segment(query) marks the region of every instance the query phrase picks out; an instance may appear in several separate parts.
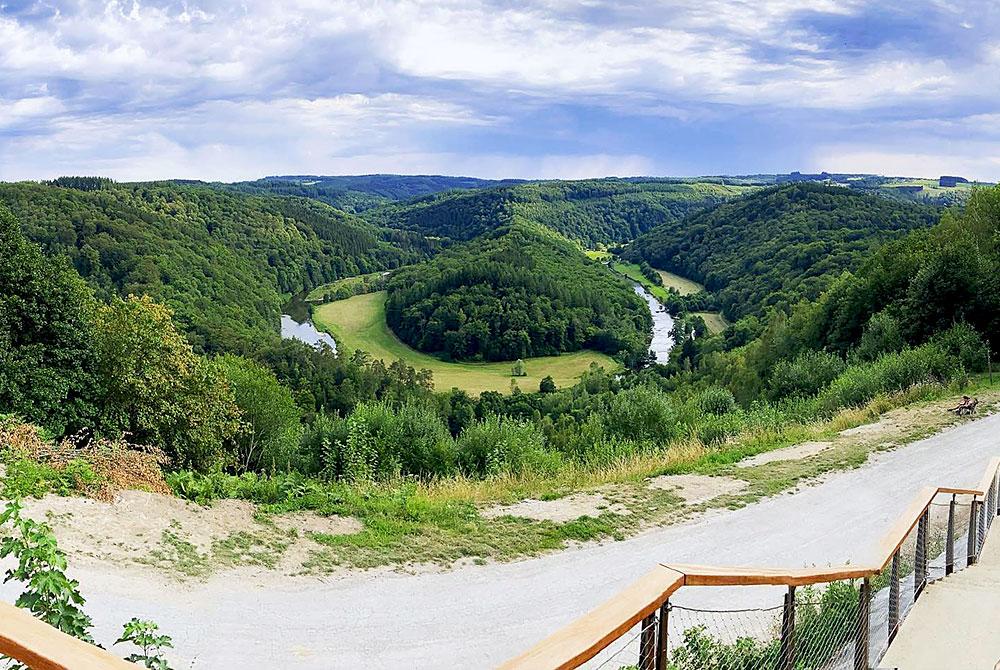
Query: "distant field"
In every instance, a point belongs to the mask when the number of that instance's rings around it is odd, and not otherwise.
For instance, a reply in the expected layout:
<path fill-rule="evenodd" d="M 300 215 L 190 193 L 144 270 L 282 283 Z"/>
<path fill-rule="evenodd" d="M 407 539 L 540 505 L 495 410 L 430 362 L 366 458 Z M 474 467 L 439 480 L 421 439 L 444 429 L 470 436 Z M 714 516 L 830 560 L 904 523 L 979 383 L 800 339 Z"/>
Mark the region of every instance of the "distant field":
<path fill-rule="evenodd" d="M 668 288 L 673 287 L 682 295 L 689 295 L 704 290 L 704 286 L 699 283 L 664 270 L 656 269 L 657 273 L 661 276 L 664 285 Z"/>
<path fill-rule="evenodd" d="M 584 250 L 586 255 L 593 260 L 604 261 L 610 258 L 612 255 L 609 251 L 589 250 Z"/>
<path fill-rule="evenodd" d="M 655 297 L 662 302 L 668 298 L 668 291 L 662 286 L 656 285 L 643 275 L 638 264 L 616 261 L 612 263 L 612 268 L 617 272 L 626 276 L 636 282 L 642 285 Z"/>
<path fill-rule="evenodd" d="M 350 287 L 377 278 L 384 273 L 380 272 L 375 272 L 367 274 L 350 277 L 338 280 L 325 284 L 314 289 L 307 295 L 306 300 L 315 302 L 324 300 L 324 297 L 327 292 L 331 292 L 341 287 Z"/>
<path fill-rule="evenodd" d="M 435 389 L 441 391 L 456 387 L 473 394 L 488 390 L 506 393 L 510 392 L 511 363 L 448 363 L 413 349 L 398 339 L 385 322 L 386 293 L 382 291 L 332 302 L 316 307 L 313 314 L 313 320 L 317 327 L 332 334 L 340 346 L 349 349 L 361 349 L 388 363 L 401 359 L 414 368 L 432 370 Z M 551 376 L 559 387 L 573 385 L 593 361 L 608 370 L 618 370 L 619 364 L 606 355 L 590 351 L 582 351 L 564 355 L 526 359 L 525 363 L 528 376 L 514 378 L 523 392 L 537 391 L 542 377 Z"/>
<path fill-rule="evenodd" d="M 692 314 L 696 316 L 700 316 L 705 322 L 710 334 L 715 334 L 721 332 L 727 328 L 729 324 L 723 316 L 717 312 L 693 312 Z"/>

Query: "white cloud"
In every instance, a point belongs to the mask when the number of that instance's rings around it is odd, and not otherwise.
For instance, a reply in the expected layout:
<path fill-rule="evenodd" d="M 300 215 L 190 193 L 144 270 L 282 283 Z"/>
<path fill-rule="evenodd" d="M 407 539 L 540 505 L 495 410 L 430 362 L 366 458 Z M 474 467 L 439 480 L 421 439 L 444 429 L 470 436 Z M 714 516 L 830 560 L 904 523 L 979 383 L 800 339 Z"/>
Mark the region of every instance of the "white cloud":
<path fill-rule="evenodd" d="M 957 175 L 976 180 L 996 182 L 1000 180 L 1000 142 L 987 144 L 977 144 L 974 151 L 969 151 L 969 147 L 956 147 L 951 152 L 944 148 L 940 150 L 916 151 L 899 147 L 843 145 L 824 146 L 818 149 L 813 157 L 810 169 L 824 169 L 831 172 L 860 172 L 901 176 L 934 177 L 941 175 Z"/>
<path fill-rule="evenodd" d="M 0 145 L 0 179 L 39 179 L 64 174 L 100 174 L 119 179 L 199 178 L 209 180 L 247 179 L 266 174 L 325 170 L 350 163 L 350 156 L 382 150 L 383 169 L 397 163 L 393 151 L 418 152 L 421 144 L 413 140 L 426 128 L 474 126 L 494 122 L 460 106 L 417 96 L 385 94 L 377 96 L 348 95 L 315 99 L 286 98 L 267 102 L 210 101 L 188 109 L 158 115 L 134 114 L 51 120 L 49 133 L 14 137 Z M 0 111 L 0 128 L 5 115 Z"/>

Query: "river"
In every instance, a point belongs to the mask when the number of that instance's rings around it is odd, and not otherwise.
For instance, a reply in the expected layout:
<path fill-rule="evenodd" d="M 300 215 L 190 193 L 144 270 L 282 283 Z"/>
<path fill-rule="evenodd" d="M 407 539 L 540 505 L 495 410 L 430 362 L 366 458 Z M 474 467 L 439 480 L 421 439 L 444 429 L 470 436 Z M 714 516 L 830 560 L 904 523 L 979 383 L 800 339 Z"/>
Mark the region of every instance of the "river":
<path fill-rule="evenodd" d="M 673 345 L 673 341 L 671 337 L 671 332 L 674 324 L 674 320 L 657 299 L 649 293 L 639 283 L 633 282 L 633 288 L 637 294 L 645 299 L 650 310 L 653 321 L 653 336 L 650 345 L 650 350 L 654 353 L 656 362 L 665 365 L 669 360 L 669 352 Z"/>
<path fill-rule="evenodd" d="M 319 331 L 311 321 L 309 307 L 302 294 L 294 297 L 283 306 L 281 318 L 281 337 L 287 339 L 296 339 L 317 347 L 324 344 L 328 346 L 336 352 L 336 343 L 332 336 L 325 332 Z"/>
<path fill-rule="evenodd" d="M 296 339 L 315 346 L 326 344 L 336 352 L 336 342 L 328 333 L 318 330 L 311 320 L 308 303 L 304 299 L 304 295 L 298 295 L 283 306 L 281 318 L 281 336 L 286 339 Z M 657 299 L 650 294 L 638 283 L 632 283 L 636 293 L 645 299 L 650 310 L 653 321 L 653 334 L 650 349 L 654 354 L 657 363 L 666 364 L 669 359 L 669 352 L 673 345 L 671 334 L 673 320 Z"/>

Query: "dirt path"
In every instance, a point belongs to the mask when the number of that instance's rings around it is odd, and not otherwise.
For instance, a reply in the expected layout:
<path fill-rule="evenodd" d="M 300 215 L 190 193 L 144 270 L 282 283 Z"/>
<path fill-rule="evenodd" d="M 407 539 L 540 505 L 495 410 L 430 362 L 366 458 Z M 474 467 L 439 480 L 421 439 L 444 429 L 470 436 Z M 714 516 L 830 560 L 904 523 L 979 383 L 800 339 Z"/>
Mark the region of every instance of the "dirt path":
<path fill-rule="evenodd" d="M 581 547 L 535 559 L 405 575 L 383 570 L 321 578 L 292 577 L 259 568 L 235 568 L 200 581 L 181 583 L 147 568 L 110 564 L 105 560 L 74 561 L 72 574 L 79 579 L 96 620 L 99 639 L 113 639 L 123 621 L 134 615 L 154 618 L 176 641 L 176 668 L 480 668 L 495 665 L 617 592 L 659 561 L 798 566 L 860 560 L 920 487 L 930 483 L 968 483 L 977 479 L 990 456 L 1000 453 L 1000 414 L 962 425 L 905 447 L 873 454 L 863 467 L 826 475 L 821 484 L 747 505 L 741 509 L 706 514 L 685 523 L 655 529 L 628 540 Z M 882 439 L 894 431 L 892 412 L 873 426 L 847 435 Z M 684 594 L 686 604 L 717 604 L 721 594 L 709 589 Z M 747 598 L 771 605 L 775 594 L 765 589 L 748 592 Z M 788 461 L 771 461 L 760 468 L 782 467 Z M 833 458 L 829 449 L 808 458 Z M 14 592 L 6 586 L 0 595 L 10 600 Z"/>

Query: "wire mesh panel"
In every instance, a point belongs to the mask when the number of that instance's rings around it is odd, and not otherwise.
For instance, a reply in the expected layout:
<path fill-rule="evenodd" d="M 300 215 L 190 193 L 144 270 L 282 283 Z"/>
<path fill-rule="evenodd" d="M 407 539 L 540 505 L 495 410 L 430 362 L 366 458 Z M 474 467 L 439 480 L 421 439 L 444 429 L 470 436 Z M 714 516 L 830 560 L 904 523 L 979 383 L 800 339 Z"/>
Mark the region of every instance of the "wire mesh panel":
<path fill-rule="evenodd" d="M 646 618 L 582 667 L 597 670 L 617 670 L 621 669 L 636 670 L 663 670 L 656 667 L 656 645 L 659 623 L 658 616 L 654 615 Z"/>

